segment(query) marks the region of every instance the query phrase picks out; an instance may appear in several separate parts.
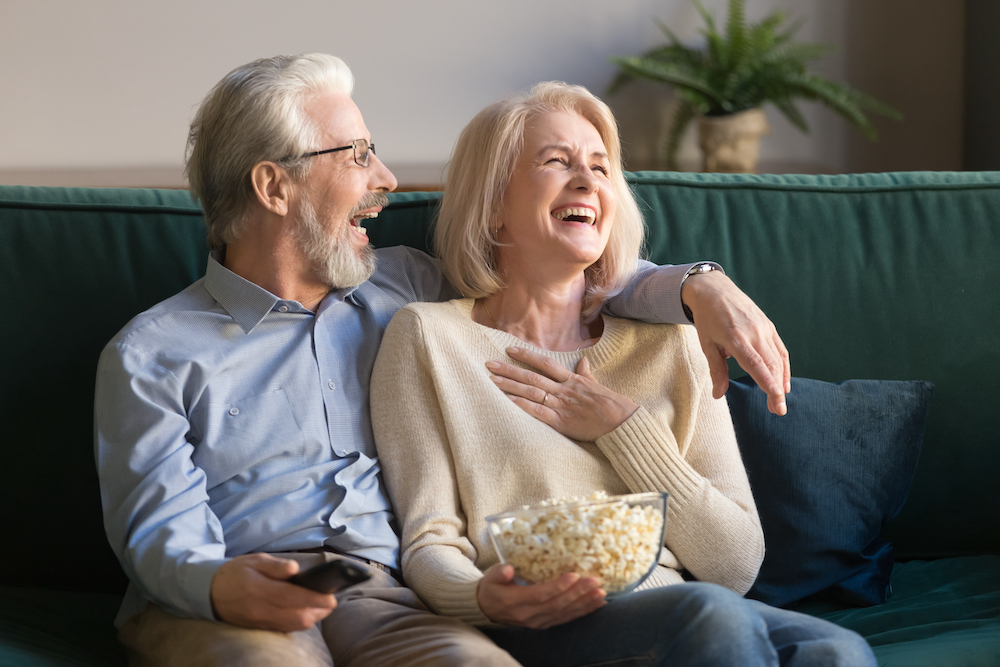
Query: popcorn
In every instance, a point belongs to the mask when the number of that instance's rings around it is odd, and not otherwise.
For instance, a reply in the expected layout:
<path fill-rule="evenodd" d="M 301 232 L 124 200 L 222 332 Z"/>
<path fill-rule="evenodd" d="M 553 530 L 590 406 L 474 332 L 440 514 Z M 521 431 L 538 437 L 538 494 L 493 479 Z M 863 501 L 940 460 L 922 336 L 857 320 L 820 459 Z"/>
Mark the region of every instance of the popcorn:
<path fill-rule="evenodd" d="M 648 575 L 657 561 L 663 538 L 665 504 L 663 494 L 638 494 L 631 496 L 608 497 L 605 492 L 599 491 L 586 498 L 577 497 L 545 500 L 534 508 L 525 506 L 518 510 L 487 518 L 494 545 L 504 561 L 513 565 L 517 576 L 528 584 L 554 579 L 567 572 L 598 577 L 609 594 L 632 588 Z"/>

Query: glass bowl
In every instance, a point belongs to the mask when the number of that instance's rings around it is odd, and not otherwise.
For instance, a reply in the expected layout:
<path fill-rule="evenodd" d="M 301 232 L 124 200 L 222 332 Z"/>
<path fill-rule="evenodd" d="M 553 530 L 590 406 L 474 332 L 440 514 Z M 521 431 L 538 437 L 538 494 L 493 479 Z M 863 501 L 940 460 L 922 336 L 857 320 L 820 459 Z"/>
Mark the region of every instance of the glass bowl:
<path fill-rule="evenodd" d="M 656 566 L 664 540 L 668 493 L 654 492 L 612 496 L 599 492 L 586 499 L 557 499 L 486 517 L 489 535 L 501 562 L 513 565 L 517 583 L 528 584 L 554 579 L 568 572 L 599 578 L 609 599 L 632 591 L 650 575 Z"/>

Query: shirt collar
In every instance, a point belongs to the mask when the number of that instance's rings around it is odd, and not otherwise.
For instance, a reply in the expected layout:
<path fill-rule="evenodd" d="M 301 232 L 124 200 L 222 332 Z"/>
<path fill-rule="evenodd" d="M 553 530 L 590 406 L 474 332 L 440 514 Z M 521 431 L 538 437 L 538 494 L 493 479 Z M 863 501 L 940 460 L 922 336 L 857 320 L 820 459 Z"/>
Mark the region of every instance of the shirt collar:
<path fill-rule="evenodd" d="M 294 300 L 283 300 L 253 282 L 249 281 L 228 269 L 218 261 L 218 255 L 214 250 L 208 257 L 205 284 L 206 288 L 211 295 L 248 334 L 274 309 L 285 307 L 284 312 L 292 312 L 313 313 Z M 333 291 L 324 298 L 317 309 L 316 315 L 329 304 L 336 302 L 344 302 L 364 308 L 364 303 L 356 292 L 360 286 L 354 286 Z"/>
<path fill-rule="evenodd" d="M 345 301 L 356 302 L 357 298 L 354 294 L 359 288 L 362 285 L 357 285 L 352 287 L 339 289 L 334 292 L 339 300 Z"/>
<path fill-rule="evenodd" d="M 216 253 L 209 255 L 206 271 L 206 288 L 212 296 L 242 328 L 247 335 L 251 332 L 281 300 L 275 295 L 229 270 L 218 261 Z"/>
<path fill-rule="evenodd" d="M 317 316 L 324 312 L 328 308 L 338 303 L 345 304 L 361 308 L 365 307 L 363 300 L 359 296 L 364 293 L 358 290 L 365 284 L 331 291 L 319 304 L 315 312 Z"/>

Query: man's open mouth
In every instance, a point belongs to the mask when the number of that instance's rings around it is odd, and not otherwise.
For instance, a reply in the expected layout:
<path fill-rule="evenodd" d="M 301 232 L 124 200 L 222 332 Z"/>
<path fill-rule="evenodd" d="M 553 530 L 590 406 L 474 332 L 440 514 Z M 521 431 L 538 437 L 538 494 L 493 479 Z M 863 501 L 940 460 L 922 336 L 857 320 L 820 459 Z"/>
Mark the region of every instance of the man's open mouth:
<path fill-rule="evenodd" d="M 361 226 L 361 222 L 364 220 L 370 220 L 373 218 L 377 218 L 379 213 L 381 212 L 381 209 L 377 209 L 373 211 L 363 211 L 354 214 L 350 221 L 351 226 L 366 236 L 368 235 L 368 230 Z"/>
<path fill-rule="evenodd" d="M 350 219 L 350 224 L 361 232 L 366 232 L 366 228 L 361 226 L 360 221 L 378 217 L 379 211 L 367 211 L 359 213 Z"/>
<path fill-rule="evenodd" d="M 361 200 L 352 212 L 349 223 L 361 232 L 366 234 L 366 229 L 359 223 L 364 220 L 378 217 L 379 213 L 389 204 L 389 199 L 384 193 L 378 192 L 368 192 Z"/>

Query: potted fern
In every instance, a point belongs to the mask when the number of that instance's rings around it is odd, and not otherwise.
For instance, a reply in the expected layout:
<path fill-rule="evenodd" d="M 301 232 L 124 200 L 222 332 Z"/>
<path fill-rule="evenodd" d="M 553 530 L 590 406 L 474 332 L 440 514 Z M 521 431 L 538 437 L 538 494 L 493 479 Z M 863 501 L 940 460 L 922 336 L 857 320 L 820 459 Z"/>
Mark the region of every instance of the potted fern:
<path fill-rule="evenodd" d="M 621 69 L 608 89 L 611 94 L 633 79 L 644 79 L 670 84 L 680 99 L 669 124 L 665 152 L 668 168 L 676 169 L 676 154 L 682 135 L 691 122 L 698 119 L 704 171 L 756 171 L 760 137 L 770 131 L 761 107 L 766 103 L 773 104 L 795 126 L 807 133 L 809 129 L 804 116 L 794 103 L 800 99 L 818 101 L 844 117 L 873 141 L 877 132 L 864 112 L 874 112 L 897 120 L 902 118 L 895 109 L 847 85 L 830 81 L 808 71 L 808 64 L 829 51 L 829 46 L 792 41 L 798 26 L 785 27 L 785 16 L 778 10 L 757 23 L 747 24 L 743 0 L 730 0 L 725 34 L 720 34 L 713 18 L 699 0 L 692 0 L 705 23 L 706 48 L 698 49 L 685 46 L 661 21 L 656 21 L 670 43 L 652 49 L 637 57 L 616 57 L 611 60 Z"/>

